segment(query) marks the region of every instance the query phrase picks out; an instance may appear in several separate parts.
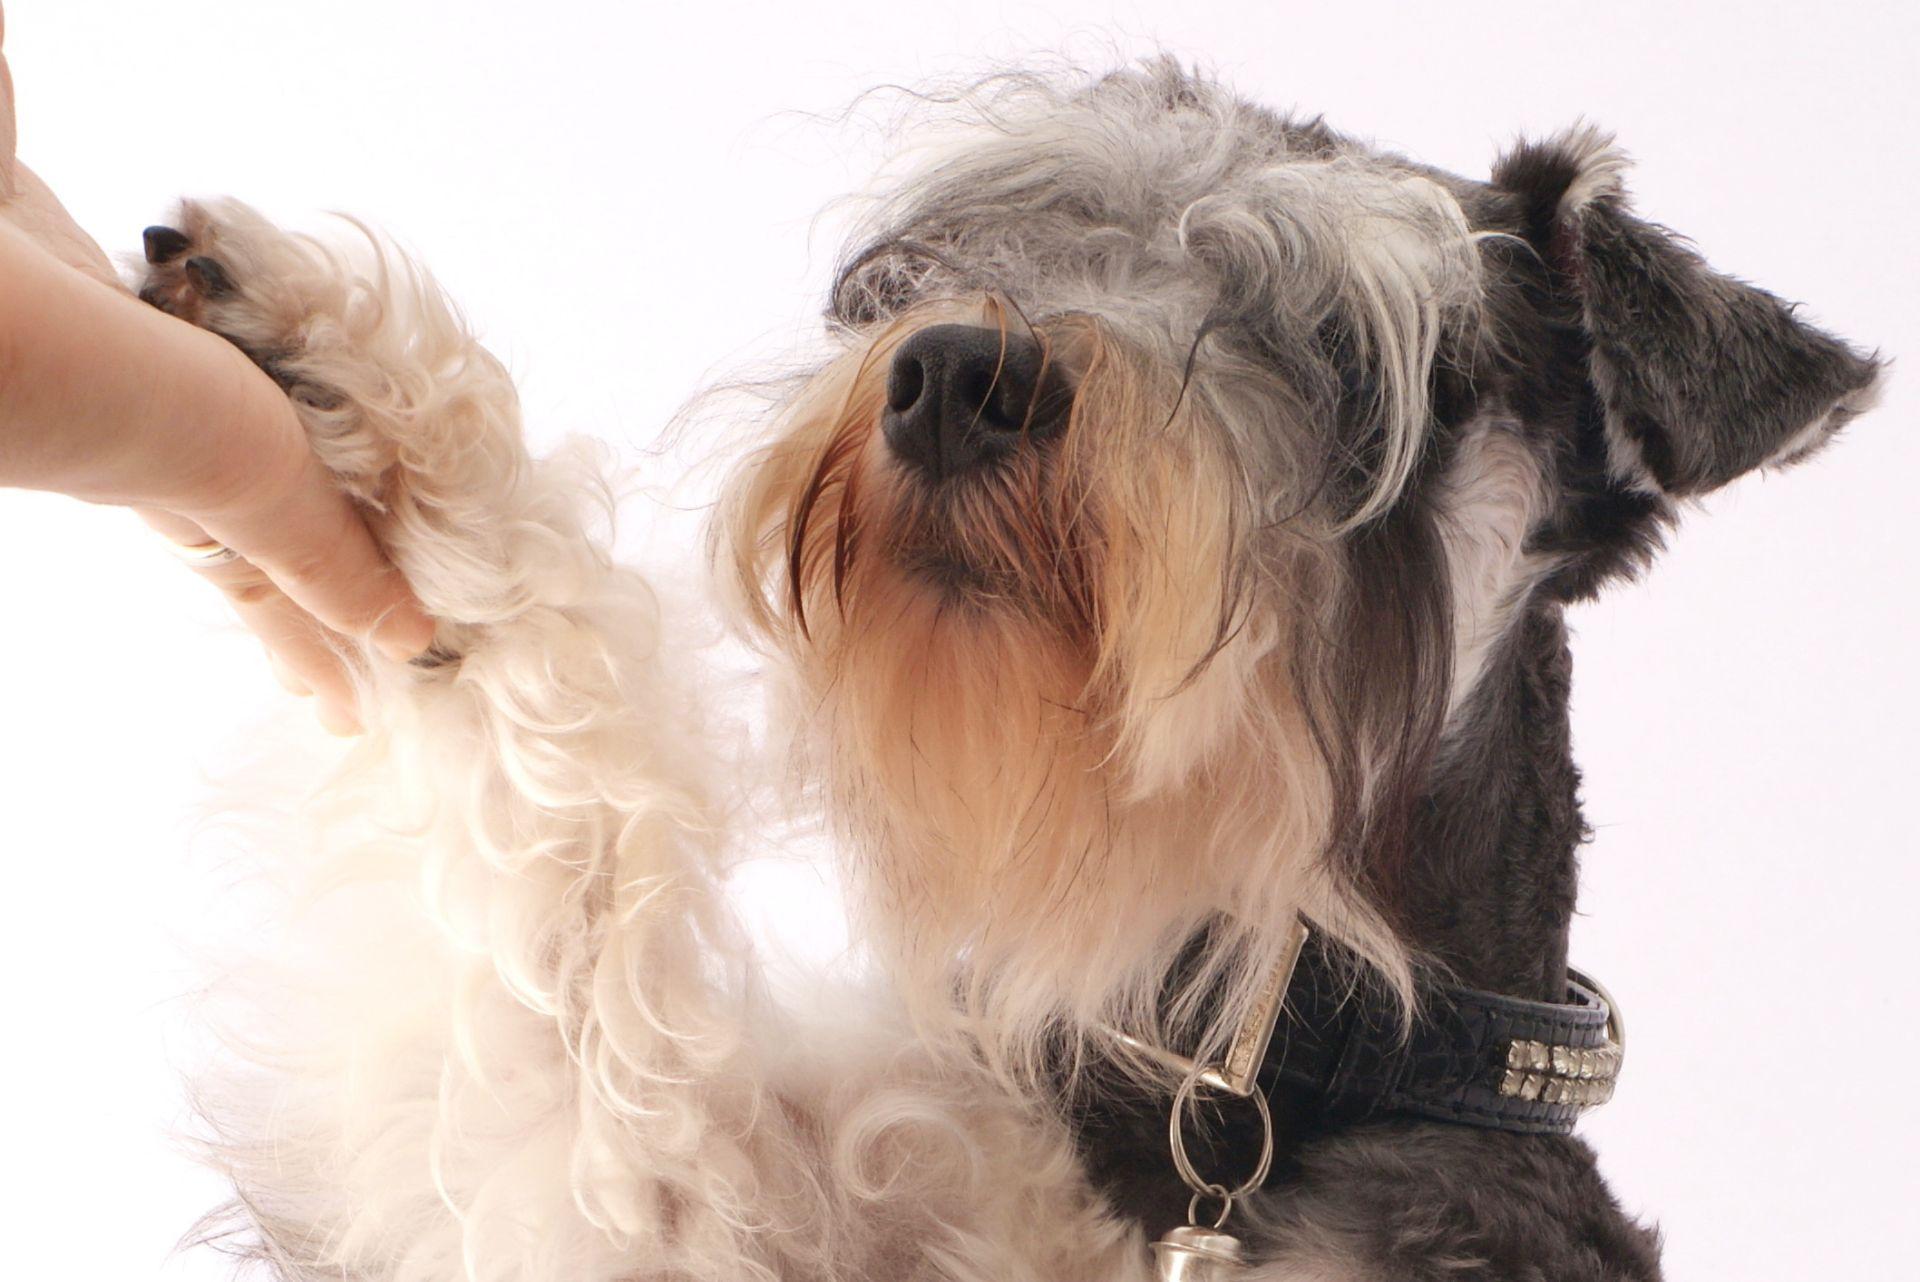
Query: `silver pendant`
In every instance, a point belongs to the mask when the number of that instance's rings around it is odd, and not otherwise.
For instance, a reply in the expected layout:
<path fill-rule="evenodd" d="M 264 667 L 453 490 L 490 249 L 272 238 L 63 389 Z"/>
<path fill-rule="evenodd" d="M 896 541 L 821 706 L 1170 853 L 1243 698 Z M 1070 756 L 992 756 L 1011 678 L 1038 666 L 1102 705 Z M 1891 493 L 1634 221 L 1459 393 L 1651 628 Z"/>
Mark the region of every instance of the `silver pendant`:
<path fill-rule="evenodd" d="M 1216 1228 L 1190 1225 L 1172 1229 L 1152 1245 L 1158 1282 L 1231 1282 L 1244 1276 L 1242 1244 L 1239 1239 Z"/>
<path fill-rule="evenodd" d="M 1184 1068 L 1185 1076 L 1173 1099 L 1168 1124 L 1169 1145 L 1175 1171 L 1194 1194 L 1188 1205 L 1188 1225 L 1172 1229 L 1150 1246 L 1158 1282 L 1237 1282 L 1248 1275 L 1243 1242 L 1223 1229 L 1238 1199 L 1263 1186 L 1274 1156 L 1273 1124 L 1268 1101 L 1255 1080 L 1295 967 L 1309 932 L 1297 918 L 1283 960 L 1262 990 L 1254 1009 L 1236 1032 L 1224 1064 L 1210 1065 L 1154 1051 L 1146 1044 L 1127 1037 L 1122 1041 Z M 1256 1167 L 1236 1188 L 1202 1177 L 1189 1160 L 1182 1126 L 1188 1104 L 1202 1087 L 1252 1102 L 1259 1116 L 1263 1140 Z M 1210 1225 L 1201 1224 L 1199 1211 L 1208 1201 L 1218 1202 L 1218 1213 Z"/>

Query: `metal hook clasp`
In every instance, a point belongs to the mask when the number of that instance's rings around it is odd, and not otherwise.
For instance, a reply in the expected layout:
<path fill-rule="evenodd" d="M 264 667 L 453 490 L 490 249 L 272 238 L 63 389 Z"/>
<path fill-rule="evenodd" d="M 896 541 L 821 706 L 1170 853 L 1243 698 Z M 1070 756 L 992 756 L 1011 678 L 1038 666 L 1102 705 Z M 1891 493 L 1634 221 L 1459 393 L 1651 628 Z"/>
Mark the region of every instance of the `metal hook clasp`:
<path fill-rule="evenodd" d="M 1290 983 L 1312 932 L 1304 920 L 1294 917 L 1276 962 L 1242 1019 L 1220 1064 L 1200 1064 L 1196 1059 L 1117 1029 L 1106 1030 L 1121 1044 L 1150 1059 L 1172 1067 L 1220 1091 L 1243 1097 L 1257 1093 L 1256 1080 L 1280 1017 Z"/>

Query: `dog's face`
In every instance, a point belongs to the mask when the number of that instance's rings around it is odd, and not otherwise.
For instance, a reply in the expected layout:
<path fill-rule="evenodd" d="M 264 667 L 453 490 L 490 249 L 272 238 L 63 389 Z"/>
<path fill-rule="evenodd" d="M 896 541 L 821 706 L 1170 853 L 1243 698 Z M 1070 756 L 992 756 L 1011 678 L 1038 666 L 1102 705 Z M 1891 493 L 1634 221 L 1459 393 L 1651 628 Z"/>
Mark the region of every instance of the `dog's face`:
<path fill-rule="evenodd" d="M 1612 155 L 1587 134 L 1514 151 L 1487 185 L 1442 175 L 1251 106 L 1161 64 L 1067 91 L 1026 83 L 991 94 L 977 130 L 902 187 L 839 274 L 829 316 L 844 353 L 807 382 L 737 493 L 729 530 L 756 623 L 793 663 L 802 726 L 860 869 L 874 936 L 949 984 L 955 958 L 1002 1023 L 1061 1016 L 1141 1019 L 1169 958 L 1198 922 L 1225 909 L 1249 926 L 1223 955 L 1257 967 L 1269 925 L 1301 906 L 1390 967 L 1397 953 L 1370 886 L 1444 736 L 1471 732 L 1473 692 L 1515 613 L 1535 600 L 1572 598 L 1643 558 L 1676 499 L 1813 448 L 1858 407 L 1873 367 L 1623 212 Z"/>

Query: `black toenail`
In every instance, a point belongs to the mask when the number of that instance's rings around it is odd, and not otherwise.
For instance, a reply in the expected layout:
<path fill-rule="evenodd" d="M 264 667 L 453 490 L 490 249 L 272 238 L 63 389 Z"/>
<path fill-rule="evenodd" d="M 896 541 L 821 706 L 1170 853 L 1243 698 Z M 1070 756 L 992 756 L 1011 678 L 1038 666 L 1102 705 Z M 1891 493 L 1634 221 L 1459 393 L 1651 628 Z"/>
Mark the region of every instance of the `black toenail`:
<path fill-rule="evenodd" d="M 179 257 L 190 245 L 190 238 L 178 229 L 157 225 L 148 227 L 142 232 L 145 258 L 151 264 L 165 264 Z"/>
<path fill-rule="evenodd" d="M 215 260 L 204 256 L 197 256 L 186 261 L 183 270 L 190 281 L 201 294 L 210 298 L 222 297 L 233 292 L 235 288 L 233 281 L 223 266 Z"/>
<path fill-rule="evenodd" d="M 436 644 L 431 646 L 424 652 L 407 661 L 409 665 L 416 668 L 429 671 L 458 663 L 461 658 L 459 653 L 445 649 Z"/>

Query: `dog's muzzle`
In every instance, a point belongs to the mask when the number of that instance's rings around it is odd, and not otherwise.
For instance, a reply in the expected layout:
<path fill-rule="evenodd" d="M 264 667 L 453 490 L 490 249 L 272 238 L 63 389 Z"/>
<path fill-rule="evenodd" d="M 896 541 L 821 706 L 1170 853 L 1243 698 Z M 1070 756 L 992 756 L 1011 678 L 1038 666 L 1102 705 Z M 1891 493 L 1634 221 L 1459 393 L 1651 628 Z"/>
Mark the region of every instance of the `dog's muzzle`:
<path fill-rule="evenodd" d="M 1057 433 L 1066 421 L 1072 391 L 1036 339 L 1006 330 L 944 323 L 919 330 L 898 347 L 890 366 L 882 430 L 893 456 L 931 481 L 955 478 Z"/>

